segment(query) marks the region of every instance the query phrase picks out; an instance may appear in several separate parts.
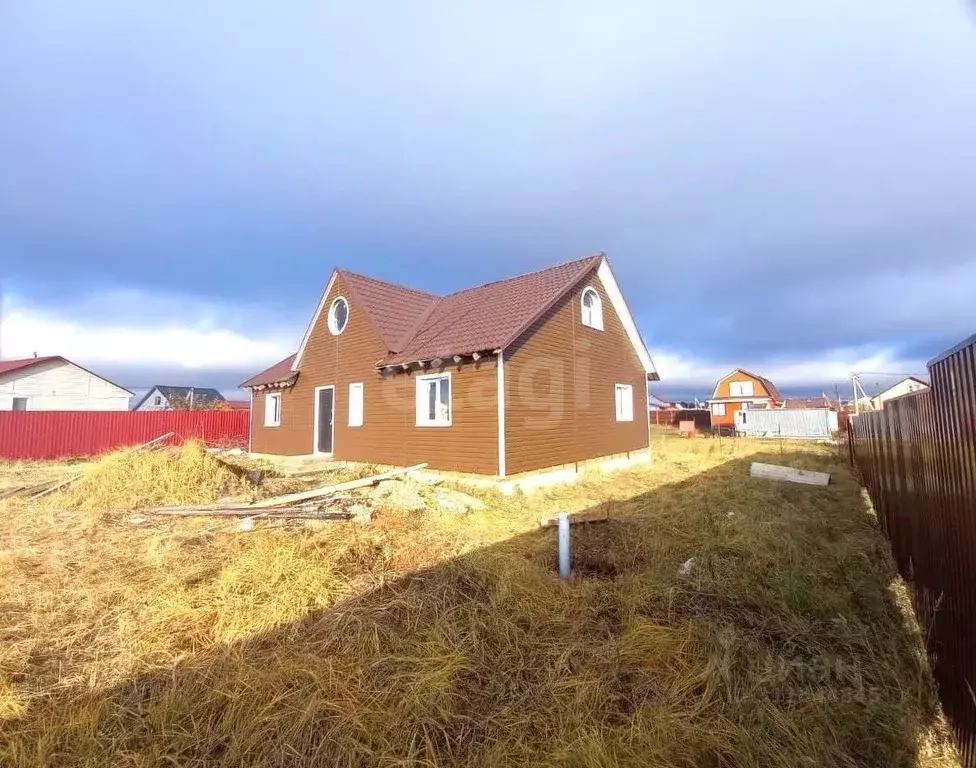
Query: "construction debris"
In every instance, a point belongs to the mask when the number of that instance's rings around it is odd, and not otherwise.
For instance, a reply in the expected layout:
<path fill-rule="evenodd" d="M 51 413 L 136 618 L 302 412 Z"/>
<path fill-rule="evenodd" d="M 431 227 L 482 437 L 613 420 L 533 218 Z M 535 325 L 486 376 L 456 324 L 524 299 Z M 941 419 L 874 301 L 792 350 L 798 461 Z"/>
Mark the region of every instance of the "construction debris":
<path fill-rule="evenodd" d="M 435 500 L 441 506 L 447 509 L 461 513 L 467 513 L 473 510 L 484 510 L 487 505 L 480 499 L 464 492 L 446 488 L 437 489 Z"/>
<path fill-rule="evenodd" d="M 354 517 L 353 513 L 346 511 L 332 511 L 322 512 L 304 507 L 283 507 L 279 509 L 271 509 L 255 515 L 252 510 L 244 508 L 225 508 L 221 509 L 205 508 L 155 509 L 146 511 L 159 515 L 181 517 L 226 517 L 256 519 L 299 519 L 322 520 L 348 520 Z"/>
<path fill-rule="evenodd" d="M 247 508 L 258 509 L 271 508 L 302 501 L 329 496 L 344 491 L 375 485 L 379 482 L 426 468 L 428 464 L 424 463 L 410 467 L 391 470 L 387 472 L 363 478 L 321 488 L 258 501 Z"/>
<path fill-rule="evenodd" d="M 610 519 L 609 511 L 605 509 L 592 512 L 569 515 L 569 520 L 570 524 L 579 524 L 588 523 L 605 522 Z M 554 527 L 558 525 L 559 517 L 555 517 L 545 518 L 539 521 L 539 528 L 545 528 Z"/>
<path fill-rule="evenodd" d="M 830 481 L 830 474 L 804 470 L 784 466 L 753 462 L 750 471 L 750 477 L 786 481 L 810 485 L 827 486 Z"/>
<path fill-rule="evenodd" d="M 49 480 L 42 483 L 36 484 L 29 486 L 21 486 L 0 490 L 0 499 L 10 498 L 18 496 L 31 496 L 39 493 L 45 491 L 58 482 Z"/>
<path fill-rule="evenodd" d="M 45 496 L 56 491 L 64 489 L 82 478 L 83 473 L 77 473 L 66 480 L 55 483 L 37 493 L 30 496 L 30 500 L 35 500 Z"/>

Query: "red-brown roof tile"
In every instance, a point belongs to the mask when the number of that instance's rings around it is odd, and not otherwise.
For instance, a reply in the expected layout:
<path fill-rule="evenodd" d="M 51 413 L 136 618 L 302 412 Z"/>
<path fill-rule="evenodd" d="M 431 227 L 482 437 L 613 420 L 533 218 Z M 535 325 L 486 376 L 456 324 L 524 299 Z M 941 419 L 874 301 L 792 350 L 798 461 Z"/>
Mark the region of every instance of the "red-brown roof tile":
<path fill-rule="evenodd" d="M 762 382 L 767 391 L 770 398 L 775 401 L 782 402 L 783 399 L 775 385 L 768 379 L 740 368 L 736 370 Z"/>
<path fill-rule="evenodd" d="M 409 341 L 400 351 L 381 361 L 381 365 L 393 365 L 503 348 L 514 341 L 572 287 L 598 266 L 604 255 L 599 254 L 572 262 L 465 290 L 442 298 L 432 307 Z"/>
<path fill-rule="evenodd" d="M 239 386 L 242 388 L 250 388 L 260 386 L 279 384 L 292 381 L 291 380 L 298 375 L 290 369 L 297 355 L 293 354 L 244 382 Z"/>
<path fill-rule="evenodd" d="M 399 351 L 411 338 L 418 322 L 438 302 L 438 297 L 432 294 L 408 288 L 345 270 L 340 268 L 337 272 L 341 275 L 350 294 L 349 298 L 353 309 L 360 308 L 367 314 L 373 326 L 391 352 Z"/>
<path fill-rule="evenodd" d="M 377 366 L 402 364 L 501 349 L 512 343 L 568 291 L 597 269 L 604 257 L 602 253 L 564 264 L 464 290 L 442 297 L 389 283 L 342 269 L 336 270 L 346 285 L 352 310 L 360 309 L 367 316 L 387 347 L 388 356 L 377 362 Z M 292 355 L 242 384 L 244 388 L 288 382 L 299 374 L 292 370 L 296 355 Z"/>

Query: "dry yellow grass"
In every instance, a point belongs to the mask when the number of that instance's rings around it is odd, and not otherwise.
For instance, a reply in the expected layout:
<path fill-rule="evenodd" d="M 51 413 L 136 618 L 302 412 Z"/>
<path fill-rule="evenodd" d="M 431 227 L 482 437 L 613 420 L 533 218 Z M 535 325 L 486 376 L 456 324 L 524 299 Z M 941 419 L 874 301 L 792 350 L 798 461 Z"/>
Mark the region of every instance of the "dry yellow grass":
<path fill-rule="evenodd" d="M 209 519 L 160 520 L 134 527 L 122 511 L 149 502 L 207 501 L 227 492 L 227 481 L 205 456 L 175 457 L 143 475 L 141 455 L 108 460 L 72 492 L 55 497 L 41 510 L 19 502 L 0 506 L 0 760 L 3 766 L 404 766 L 408 765 L 737 766 L 953 766 L 918 636 L 874 521 L 841 459 L 828 446 L 659 438 L 654 463 L 522 497 L 478 491 L 490 509 L 465 516 L 440 509 L 379 511 L 372 525 L 264 522 L 251 534 Z M 574 528 L 575 582 L 565 584 L 555 576 L 554 532 L 536 529 L 539 517 L 610 503 L 613 521 Z M 826 489 L 748 479 L 748 461 L 757 458 L 831 472 L 836 481 Z M 175 463 L 186 473 L 183 483 L 159 477 Z M 678 567 L 694 556 L 691 575 L 678 576 Z"/>

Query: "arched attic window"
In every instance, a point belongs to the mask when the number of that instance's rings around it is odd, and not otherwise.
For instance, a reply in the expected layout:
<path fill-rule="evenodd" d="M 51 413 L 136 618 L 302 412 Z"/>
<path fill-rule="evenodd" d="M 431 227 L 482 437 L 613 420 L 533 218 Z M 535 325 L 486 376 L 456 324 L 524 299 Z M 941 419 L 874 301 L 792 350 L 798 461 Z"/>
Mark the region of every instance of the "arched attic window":
<path fill-rule="evenodd" d="M 583 324 L 594 329 L 603 330 L 603 326 L 602 303 L 599 295 L 594 288 L 588 286 L 583 290 L 581 298 L 581 316 Z"/>

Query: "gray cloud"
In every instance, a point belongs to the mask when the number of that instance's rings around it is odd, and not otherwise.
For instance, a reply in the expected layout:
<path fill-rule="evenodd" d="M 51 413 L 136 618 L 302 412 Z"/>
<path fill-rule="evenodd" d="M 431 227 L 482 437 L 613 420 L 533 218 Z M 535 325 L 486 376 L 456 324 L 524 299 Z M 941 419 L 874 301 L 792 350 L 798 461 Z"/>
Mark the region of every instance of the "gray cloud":
<path fill-rule="evenodd" d="M 976 25 L 965 4 L 954 0 L 779 3 L 757 0 L 727 6 L 702 2 L 411 4 L 224 3 L 193 9 L 153 3 L 7 4 L 0 11 L 0 168 L 0 278 L 52 307 L 85 304 L 85 296 L 120 287 L 190 295 L 194 301 L 246 308 L 219 318 L 236 329 L 252 330 L 265 313 L 300 330 L 331 267 L 336 263 L 433 290 L 450 290 L 601 249 L 609 252 L 649 342 L 704 359 L 812 357 L 840 347 L 935 351 L 969 332 L 976 318 L 964 288 L 974 276 L 976 177 Z M 133 318 L 151 323 L 151 304 Z"/>

